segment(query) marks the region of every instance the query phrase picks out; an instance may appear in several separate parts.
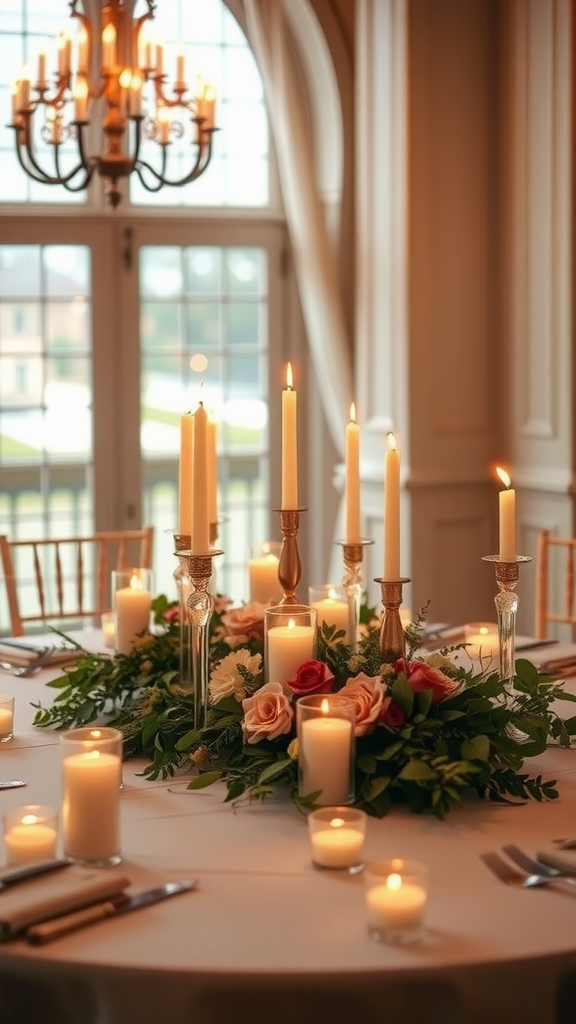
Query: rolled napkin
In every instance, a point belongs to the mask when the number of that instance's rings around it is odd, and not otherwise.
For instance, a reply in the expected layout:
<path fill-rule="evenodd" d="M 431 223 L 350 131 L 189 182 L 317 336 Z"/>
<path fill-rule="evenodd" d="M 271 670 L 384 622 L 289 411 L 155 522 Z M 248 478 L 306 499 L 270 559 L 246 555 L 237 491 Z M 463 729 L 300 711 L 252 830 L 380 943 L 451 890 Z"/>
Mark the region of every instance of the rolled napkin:
<path fill-rule="evenodd" d="M 128 878 L 109 869 L 87 869 L 74 865 L 64 870 L 34 878 L 3 891 L 0 895 L 0 941 L 5 941 L 18 935 L 29 926 L 89 905 L 118 896 L 131 884 Z"/>
<path fill-rule="evenodd" d="M 50 650 L 49 657 L 42 661 L 44 665 L 63 665 L 77 661 L 84 653 L 81 648 L 65 646 L 60 639 L 56 638 L 54 644 L 45 642 L 34 644 L 30 640 L 4 639 L 0 640 L 0 660 L 6 662 L 15 667 L 27 667 L 33 665 L 41 655 Z"/>
<path fill-rule="evenodd" d="M 549 845 L 540 849 L 537 854 L 537 859 L 564 872 L 568 872 L 576 876 L 576 849 L 566 849 L 553 845 Z"/>

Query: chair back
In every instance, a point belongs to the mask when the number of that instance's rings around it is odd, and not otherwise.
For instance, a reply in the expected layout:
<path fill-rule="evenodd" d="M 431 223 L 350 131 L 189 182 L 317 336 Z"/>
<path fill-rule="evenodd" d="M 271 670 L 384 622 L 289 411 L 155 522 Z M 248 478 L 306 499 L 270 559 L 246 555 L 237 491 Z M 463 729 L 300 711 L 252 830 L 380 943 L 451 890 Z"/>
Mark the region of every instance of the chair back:
<path fill-rule="evenodd" d="M 141 529 L 101 532 L 85 536 L 19 540 L 11 540 L 5 535 L 0 535 L 0 557 L 7 595 L 12 636 L 23 636 L 26 626 L 36 627 L 64 622 L 99 625 L 101 613 L 111 608 L 111 571 L 136 567 L 152 568 L 154 528 L 149 526 Z"/>
<path fill-rule="evenodd" d="M 546 639 L 548 635 L 548 627 L 550 623 L 561 623 L 576 626 L 575 588 L 576 580 L 576 538 L 559 537 L 551 535 L 548 530 L 541 530 L 538 537 L 536 567 L 536 601 L 535 634 L 538 639 Z M 553 559 L 553 552 L 558 556 Z"/>

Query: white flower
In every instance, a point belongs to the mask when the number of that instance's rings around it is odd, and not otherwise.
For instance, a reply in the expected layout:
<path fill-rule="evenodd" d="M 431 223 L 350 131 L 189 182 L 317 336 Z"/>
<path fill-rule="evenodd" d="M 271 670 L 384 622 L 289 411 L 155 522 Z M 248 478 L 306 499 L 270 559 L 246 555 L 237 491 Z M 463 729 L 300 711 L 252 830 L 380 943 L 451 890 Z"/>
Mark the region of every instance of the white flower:
<path fill-rule="evenodd" d="M 216 665 L 211 674 L 209 682 L 209 696 L 212 703 L 216 703 L 226 697 L 233 696 L 240 702 L 245 696 L 245 674 L 239 671 L 239 666 L 253 677 L 257 677 L 262 670 L 262 659 L 260 654 L 251 655 L 247 649 L 241 648 L 227 655 Z"/>

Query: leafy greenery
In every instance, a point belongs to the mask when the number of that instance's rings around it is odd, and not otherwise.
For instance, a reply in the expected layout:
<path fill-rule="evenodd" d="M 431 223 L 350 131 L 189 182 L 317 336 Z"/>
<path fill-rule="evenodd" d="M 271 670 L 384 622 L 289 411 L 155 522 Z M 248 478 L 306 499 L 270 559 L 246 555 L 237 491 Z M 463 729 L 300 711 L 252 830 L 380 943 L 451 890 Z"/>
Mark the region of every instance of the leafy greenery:
<path fill-rule="evenodd" d="M 362 636 L 356 652 L 344 643 L 344 634 L 324 625 L 318 635 L 318 659 L 333 675 L 332 691 L 344 689 L 350 680 L 364 679 L 380 715 L 356 740 L 356 804 L 371 814 L 382 818 L 397 803 L 407 804 L 415 813 L 428 812 L 440 818 L 470 795 L 499 802 L 556 799 L 556 782 L 524 772 L 525 759 L 541 754 L 551 741 L 567 747 L 576 731 L 576 717 L 562 719 L 552 707 L 557 701 L 576 701 L 552 678 L 540 675 L 530 660 L 518 659 L 511 687 L 490 665 L 474 674 L 449 660 L 456 646 L 425 659 L 420 652 L 425 609 L 406 631 L 407 661 L 381 665 L 378 622 L 373 609 L 362 606 Z M 181 688 L 179 665 L 180 631 L 175 608 L 163 595 L 153 602 L 158 633 L 139 637 L 129 655 L 88 655 L 47 686 L 57 691 L 51 706 L 36 705 L 35 724 L 40 727 L 68 728 L 102 720 L 123 730 L 125 757 L 141 756 L 148 761 L 142 773 L 149 779 L 166 778 L 182 772 L 193 773 L 188 788 L 198 789 L 223 781 L 227 800 L 264 799 L 278 788 L 287 789 L 298 808 L 312 807 L 319 794 L 298 794 L 297 738 L 293 727 L 272 738 L 246 739 L 243 700 L 257 694 L 262 686 L 261 674 L 240 663 L 240 651 L 263 655 L 262 630 L 242 639 L 229 634 L 227 602 L 218 600 L 211 622 L 210 649 L 211 687 L 219 674 L 232 689 L 222 695 L 214 689 L 204 730 L 193 729 L 193 696 Z"/>

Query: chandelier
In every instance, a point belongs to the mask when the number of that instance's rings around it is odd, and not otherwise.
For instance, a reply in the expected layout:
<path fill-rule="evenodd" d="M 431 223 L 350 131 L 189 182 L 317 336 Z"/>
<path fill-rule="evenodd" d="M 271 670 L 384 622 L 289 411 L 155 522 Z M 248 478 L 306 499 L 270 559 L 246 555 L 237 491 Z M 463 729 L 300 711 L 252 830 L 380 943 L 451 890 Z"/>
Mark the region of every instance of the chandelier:
<path fill-rule="evenodd" d="M 18 159 L 25 172 L 38 183 L 61 185 L 73 193 L 87 188 L 96 172 L 105 180 L 107 200 L 114 209 L 121 203 L 120 182 L 135 172 L 146 190 L 157 193 L 163 186 L 183 186 L 199 178 L 210 162 L 215 124 L 215 91 L 198 76 L 192 93 L 186 80 L 184 46 L 178 47 L 172 83 L 164 69 L 164 46 L 152 42 L 148 32 L 156 5 L 152 0 L 143 0 L 143 14 L 134 16 L 139 0 L 99 0 L 99 26 L 96 32 L 95 18 L 78 9 L 79 0 L 70 0 L 71 17 L 80 22 L 75 41 L 64 32 L 58 38 L 57 67 L 51 81 L 46 52 L 39 54 L 35 81 L 26 67 L 12 87 L 12 119 Z M 169 152 L 175 141 L 184 138 L 188 129 L 192 151 L 192 165 L 184 171 Z M 155 154 L 149 158 L 142 153 L 144 141 L 155 143 Z"/>

